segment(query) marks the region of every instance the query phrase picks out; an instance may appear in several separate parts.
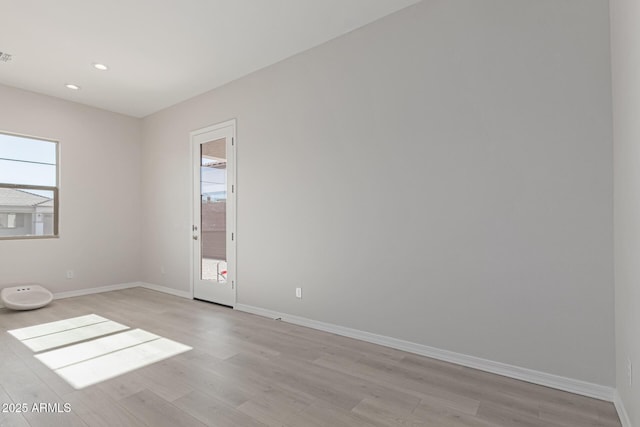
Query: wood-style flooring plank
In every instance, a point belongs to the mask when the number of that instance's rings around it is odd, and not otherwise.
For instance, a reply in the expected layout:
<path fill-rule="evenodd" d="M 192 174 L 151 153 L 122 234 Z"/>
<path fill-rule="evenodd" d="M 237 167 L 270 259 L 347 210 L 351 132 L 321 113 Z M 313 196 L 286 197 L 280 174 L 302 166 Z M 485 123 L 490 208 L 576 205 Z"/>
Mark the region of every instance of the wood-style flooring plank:
<path fill-rule="evenodd" d="M 108 395 L 102 390 L 96 387 L 91 387 L 85 390 L 77 391 L 65 395 L 65 399 L 71 406 L 73 410 L 87 425 L 99 427 L 112 427 L 116 426 L 139 427 L 145 427 L 146 425 L 143 421 L 137 418 L 114 399 Z"/>
<path fill-rule="evenodd" d="M 121 400 L 120 404 L 124 407 L 131 413 L 149 426 L 158 427 L 173 427 L 177 426 L 186 427 L 197 427 L 206 426 L 206 424 L 199 421 L 178 407 L 147 390 L 144 390 Z"/>
<path fill-rule="evenodd" d="M 194 391 L 174 401 L 173 404 L 200 421 L 210 426 L 223 427 L 232 427 L 236 426 L 251 427 L 265 427 L 266 425 L 210 395 L 205 392 L 199 391 Z"/>
<path fill-rule="evenodd" d="M 2 386 L 0 386 L 0 402 L 2 405 L 0 408 L 0 426 L 5 427 L 28 427 L 29 425 L 22 413 L 18 411 L 13 401 L 7 394 Z"/>

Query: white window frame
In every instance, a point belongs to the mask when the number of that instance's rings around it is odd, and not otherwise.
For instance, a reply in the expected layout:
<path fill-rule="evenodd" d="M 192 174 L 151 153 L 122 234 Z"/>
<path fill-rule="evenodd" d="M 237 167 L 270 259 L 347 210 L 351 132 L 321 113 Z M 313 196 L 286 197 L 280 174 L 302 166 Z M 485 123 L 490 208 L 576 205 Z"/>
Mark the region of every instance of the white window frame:
<path fill-rule="evenodd" d="M 59 192 L 59 178 L 60 172 L 59 168 L 60 164 L 60 145 L 59 141 L 51 139 L 2 131 L 0 131 L 0 134 L 26 139 L 43 141 L 55 144 L 56 156 L 56 170 L 55 174 L 56 180 L 55 186 L 28 185 L 22 184 L 12 184 L 0 182 L 0 188 L 5 188 L 23 190 L 40 190 L 51 191 L 53 194 L 53 234 L 47 235 L 26 235 L 4 236 L 0 236 L 0 240 L 14 240 L 37 239 L 44 239 L 59 238 L 59 207 L 60 203 Z"/>

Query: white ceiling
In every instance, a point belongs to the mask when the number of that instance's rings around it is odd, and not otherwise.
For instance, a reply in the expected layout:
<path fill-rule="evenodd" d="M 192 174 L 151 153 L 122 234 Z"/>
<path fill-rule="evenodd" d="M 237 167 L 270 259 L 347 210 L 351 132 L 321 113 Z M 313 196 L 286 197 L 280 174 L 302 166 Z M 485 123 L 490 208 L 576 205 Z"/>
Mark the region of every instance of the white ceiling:
<path fill-rule="evenodd" d="M 13 59 L 9 63 L 0 62 L 0 83 L 137 117 L 142 117 L 202 93 L 355 29 L 414 3 L 418 0 L 0 0 L 0 52 L 12 53 Z M 93 62 L 102 62 L 110 67 L 110 71 L 102 72 L 92 68 Z M 72 91 L 64 87 L 67 82 L 82 86 L 80 91 Z"/>

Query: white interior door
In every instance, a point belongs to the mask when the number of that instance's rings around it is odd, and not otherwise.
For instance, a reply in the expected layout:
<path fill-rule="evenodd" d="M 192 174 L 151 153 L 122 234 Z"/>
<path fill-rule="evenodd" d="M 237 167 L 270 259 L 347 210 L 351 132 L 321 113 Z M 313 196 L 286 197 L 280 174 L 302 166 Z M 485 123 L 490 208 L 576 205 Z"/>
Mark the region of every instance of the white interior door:
<path fill-rule="evenodd" d="M 235 279 L 235 219 L 236 205 L 235 182 L 235 120 L 190 133 L 193 153 L 193 214 L 192 238 L 193 248 L 193 294 L 194 298 L 234 307 L 236 302 Z"/>

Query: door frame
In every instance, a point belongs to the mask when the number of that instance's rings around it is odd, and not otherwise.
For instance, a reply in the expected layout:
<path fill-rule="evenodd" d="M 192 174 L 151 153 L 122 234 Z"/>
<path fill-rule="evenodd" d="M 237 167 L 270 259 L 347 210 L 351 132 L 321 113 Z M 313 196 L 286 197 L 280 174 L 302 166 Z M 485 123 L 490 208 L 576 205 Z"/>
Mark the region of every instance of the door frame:
<path fill-rule="evenodd" d="M 189 237 L 190 257 L 190 295 L 194 300 L 196 273 L 196 262 L 193 236 L 196 217 L 195 207 L 197 200 L 199 204 L 201 198 L 199 185 L 195 186 L 200 178 L 200 158 L 196 161 L 194 154 L 195 147 L 201 145 L 196 139 L 203 134 L 212 132 L 231 127 L 232 142 L 231 147 L 232 155 L 227 158 L 227 183 L 232 185 L 232 191 L 227 191 L 227 204 L 226 208 L 227 224 L 227 281 L 231 283 L 233 294 L 233 309 L 237 303 L 237 232 L 236 228 L 237 204 L 237 156 L 236 119 L 232 119 L 190 132 L 190 163 L 191 177 L 190 181 L 191 192 Z M 201 243 L 201 235 L 199 230 L 198 239 Z M 229 233 L 233 233 L 233 238 L 229 238 Z"/>

